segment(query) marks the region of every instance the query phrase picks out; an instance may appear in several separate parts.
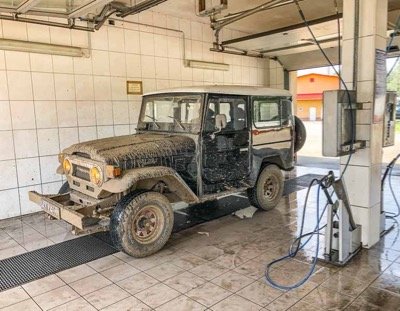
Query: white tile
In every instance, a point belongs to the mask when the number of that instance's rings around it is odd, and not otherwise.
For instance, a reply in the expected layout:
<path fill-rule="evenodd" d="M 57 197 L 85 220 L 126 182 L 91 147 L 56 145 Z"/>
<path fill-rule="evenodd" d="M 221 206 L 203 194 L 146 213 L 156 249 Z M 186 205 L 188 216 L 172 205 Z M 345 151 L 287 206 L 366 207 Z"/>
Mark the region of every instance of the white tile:
<path fill-rule="evenodd" d="M 167 27 L 167 16 L 164 14 L 157 12 L 153 12 L 153 20 L 154 26 L 165 28 Z M 162 29 L 154 28 L 154 33 L 159 34 L 163 34 L 165 35 L 167 33 L 165 29 Z"/>
<path fill-rule="evenodd" d="M 78 129 L 77 127 L 74 127 L 70 128 L 60 128 L 59 131 L 60 146 L 60 150 L 62 150 L 70 146 L 79 142 Z"/>
<path fill-rule="evenodd" d="M 125 43 L 125 51 L 128 53 L 132 53 L 139 54 L 140 52 L 140 39 L 139 32 L 137 31 L 124 29 Z"/>
<path fill-rule="evenodd" d="M 203 40 L 202 29 L 202 24 L 198 22 L 191 21 L 191 39 L 201 41 Z"/>
<path fill-rule="evenodd" d="M 88 32 L 75 30 L 71 30 L 71 42 L 73 46 L 77 46 L 86 48 L 87 47 L 89 46 L 89 34 Z"/>
<path fill-rule="evenodd" d="M 37 143 L 36 130 L 15 130 L 14 133 L 14 141 L 16 158 L 21 158 L 34 157 L 38 156 L 38 147 Z"/>
<path fill-rule="evenodd" d="M 17 167 L 18 179 L 19 187 L 21 187 L 33 185 L 40 184 L 41 180 L 40 177 L 39 158 L 29 158 L 25 159 L 18 159 L 17 162 Z"/>
<path fill-rule="evenodd" d="M 206 23 L 207 24 L 202 24 L 202 38 L 203 42 L 212 43 L 214 39 L 214 37 L 212 29 L 210 26 L 210 24 Z"/>
<path fill-rule="evenodd" d="M 50 39 L 52 44 L 69 45 L 71 45 L 71 31 L 70 29 L 54 27 L 50 27 Z"/>
<path fill-rule="evenodd" d="M 241 72 L 242 80 L 242 84 L 247 85 L 249 84 L 250 80 L 250 74 L 249 67 L 242 67 L 242 74 Z"/>
<path fill-rule="evenodd" d="M 126 68 L 125 53 L 111 52 L 109 53 L 110 61 L 110 76 L 126 77 Z"/>
<path fill-rule="evenodd" d="M 94 50 L 93 52 L 92 50 L 92 58 L 93 74 L 96 75 L 104 75 L 106 76 L 110 74 L 109 53 L 105 51 L 98 51 Z"/>
<path fill-rule="evenodd" d="M 162 90 L 170 88 L 169 84 L 169 80 L 167 80 L 157 79 L 156 82 L 156 89 L 158 90 Z"/>
<path fill-rule="evenodd" d="M 31 76 L 30 72 L 8 71 L 7 74 L 8 82 L 9 96 L 10 100 L 33 100 L 32 85 L 31 80 Z"/>
<path fill-rule="evenodd" d="M 11 130 L 12 126 L 11 119 L 10 105 L 8 101 L 0 101 L 0 130 Z"/>
<path fill-rule="evenodd" d="M 29 191 L 35 191 L 41 193 L 42 189 L 41 185 L 35 185 L 31 186 L 25 187 L 20 187 L 19 190 L 19 196 L 21 209 L 21 213 L 22 215 L 26 214 L 35 213 L 41 211 L 41 209 L 39 205 L 34 203 L 29 200 Z"/>
<path fill-rule="evenodd" d="M 0 161 L 0 169 L 1 173 L 0 184 L 0 190 L 15 188 L 18 186 L 17 179 L 16 169 L 16 165 L 14 160 L 9 160 L 5 161 Z"/>
<path fill-rule="evenodd" d="M 103 138 L 112 137 L 114 136 L 114 127 L 112 126 L 98 126 L 97 129 L 97 135 L 99 139 Z"/>
<path fill-rule="evenodd" d="M 6 68 L 5 60 L 5 56 L 4 51 L 0 51 L 0 70 L 5 70 Z"/>
<path fill-rule="evenodd" d="M 96 114 L 94 101 L 77 101 L 77 105 L 78 123 L 79 126 L 92 126 L 96 125 Z"/>
<path fill-rule="evenodd" d="M 214 74 L 213 70 L 209 70 L 207 69 L 203 71 L 204 77 L 204 82 L 209 83 L 213 83 L 214 81 Z"/>
<path fill-rule="evenodd" d="M 92 74 L 92 60 L 91 58 L 81 57 L 77 57 L 73 59 L 74 69 L 74 73 L 77 74 L 84 74 L 88 75 Z"/>
<path fill-rule="evenodd" d="M 111 81 L 110 77 L 104 76 L 95 76 L 93 77 L 94 81 L 94 90 L 95 100 L 110 100 L 111 98 Z"/>
<path fill-rule="evenodd" d="M 14 151 L 13 138 L 12 131 L 0 131 L 0 160 L 5 160 L 14 159 L 15 155 L 14 156 Z"/>
<path fill-rule="evenodd" d="M 182 79 L 183 81 L 187 81 L 191 82 L 193 78 L 193 72 L 192 68 L 186 67 L 181 67 L 181 71 Z M 191 84 L 189 83 L 185 84 L 188 86 Z"/>
<path fill-rule="evenodd" d="M 23 40 L 27 40 L 27 25 L 24 23 L 20 23 L 12 21 L 8 21 L 4 20 L 2 22 L 3 30 L 3 34 L 4 38 L 11 39 Z"/>
<path fill-rule="evenodd" d="M 201 69 L 193 68 L 193 81 L 201 82 L 204 81 L 204 69 Z"/>
<path fill-rule="evenodd" d="M 32 71 L 43 72 L 53 72 L 53 64 L 51 55 L 41 54 L 31 53 L 30 56 L 30 61 L 31 69 Z"/>
<path fill-rule="evenodd" d="M 34 105 L 33 101 L 10 101 L 11 114 L 12 120 L 13 129 L 31 129 L 35 128 L 35 116 Z"/>
<path fill-rule="evenodd" d="M 140 32 L 140 44 L 141 54 L 146 55 L 154 55 L 154 34 L 146 32 Z"/>
<path fill-rule="evenodd" d="M 156 57 L 155 58 L 155 59 L 156 79 L 168 79 L 169 77 L 169 67 L 168 58 Z"/>
<path fill-rule="evenodd" d="M 107 27 L 101 27 L 100 30 L 93 33 L 90 33 L 91 38 L 92 48 L 95 50 L 108 50 L 108 32 Z"/>
<path fill-rule="evenodd" d="M 113 110 L 114 124 L 129 124 L 129 117 L 128 102 L 126 101 L 113 101 Z"/>
<path fill-rule="evenodd" d="M 112 98 L 114 100 L 127 100 L 126 80 L 126 78 L 121 78 L 115 77 L 111 80 L 111 84 Z"/>
<path fill-rule="evenodd" d="M 177 58 L 182 58 L 182 54 L 181 49 L 182 51 L 181 43 L 181 39 L 177 37 L 168 37 L 168 41 L 167 39 L 168 45 L 168 57 Z"/>
<path fill-rule="evenodd" d="M 125 50 L 124 41 L 124 30 L 121 28 L 117 28 L 109 25 L 108 30 L 109 50 L 110 51 L 122 52 Z"/>
<path fill-rule="evenodd" d="M 14 189 L 10 190 L 0 191 L 0 206 L 2 207 L 0 210 L 0 219 L 4 219 L 14 217 L 20 215 L 19 196 L 18 189 Z"/>
<path fill-rule="evenodd" d="M 29 24 L 27 28 L 28 39 L 29 41 L 46 43 L 50 43 L 50 27 L 42 25 Z"/>
<path fill-rule="evenodd" d="M 76 102 L 74 101 L 57 101 L 57 109 L 58 121 L 59 127 L 72 127 L 77 126 L 77 119 Z"/>
<path fill-rule="evenodd" d="M 75 79 L 76 99 L 79 100 L 93 100 L 94 98 L 93 77 L 90 75 L 75 75 Z"/>
<path fill-rule="evenodd" d="M 53 69 L 54 73 L 70 73 L 70 74 L 74 73 L 73 62 L 73 58 L 71 57 L 55 55 L 52 56 L 53 62 Z"/>
<path fill-rule="evenodd" d="M 144 93 L 151 92 L 156 90 L 156 80 L 154 79 L 143 79 L 143 91 Z"/>
<path fill-rule="evenodd" d="M 141 102 L 139 101 L 133 101 L 128 103 L 129 115 L 130 119 L 130 123 L 136 124 L 138 122 L 141 106 Z"/>
<path fill-rule="evenodd" d="M 53 74 L 49 73 L 41 73 L 33 72 L 32 74 L 33 90 L 34 99 L 37 100 L 54 100 L 55 98 L 54 82 L 54 78 Z"/>
<path fill-rule="evenodd" d="M 55 101 L 36 101 L 34 102 L 35 108 L 36 122 L 37 128 L 53 128 L 58 126 L 57 114 L 56 105 Z"/>
<path fill-rule="evenodd" d="M 0 100 L 8 100 L 9 98 L 8 85 L 7 76 L 5 71 L 0 71 Z"/>
<path fill-rule="evenodd" d="M 168 70 L 169 76 L 168 76 L 170 80 L 180 80 L 181 78 L 181 70 L 183 63 L 183 61 L 178 59 L 173 59 L 169 58 L 168 61 Z"/>
<path fill-rule="evenodd" d="M 61 175 L 57 174 L 56 171 L 60 164 L 58 160 L 58 155 L 52 155 L 54 156 L 50 156 L 40 157 L 40 163 L 41 171 L 42 183 L 47 183 L 52 182 L 61 181 Z M 53 193 L 55 192 L 51 192 L 49 193 Z"/>
<path fill-rule="evenodd" d="M 167 38 L 169 38 L 165 35 L 163 35 L 155 34 L 154 37 L 155 55 L 156 56 L 160 56 L 167 57 L 166 52 L 168 48 L 168 43 Z"/>
<path fill-rule="evenodd" d="M 62 185 L 62 183 L 63 182 L 60 181 L 56 182 L 46 183 L 42 184 L 42 193 L 49 194 L 57 194 Z M 62 176 L 58 175 L 60 178 L 61 180 L 61 177 Z M 43 177 L 43 172 L 42 175 Z"/>
<path fill-rule="evenodd" d="M 186 38 L 191 38 L 191 21 L 187 19 L 180 19 L 179 22 L 179 26 L 180 30 L 184 32 Z"/>
<path fill-rule="evenodd" d="M 144 26 L 147 25 L 153 25 L 153 12 L 151 11 L 149 11 L 145 10 L 147 11 L 142 11 L 142 12 L 138 14 L 140 24 L 141 23 L 145 25 L 139 25 L 139 29 L 142 31 L 148 32 L 152 32 L 153 31 L 153 27 Z"/>
<path fill-rule="evenodd" d="M 53 155 L 57 155 L 59 152 L 59 138 L 58 129 L 40 129 L 37 131 L 38 137 L 39 155 L 42 156 Z"/>
<path fill-rule="evenodd" d="M 56 99 L 59 100 L 74 100 L 75 98 L 75 89 L 74 76 L 69 74 L 55 74 L 54 77 L 55 81 Z"/>
<path fill-rule="evenodd" d="M 140 78 L 142 74 L 141 71 L 141 59 L 140 55 L 134 54 L 126 54 L 126 73 L 128 77 L 135 77 Z"/>
<path fill-rule="evenodd" d="M 115 129 L 115 136 L 129 135 L 129 125 L 116 125 L 114 131 Z"/>
<path fill-rule="evenodd" d="M 79 130 L 79 138 L 80 142 L 90 141 L 93 140 L 97 139 L 97 131 L 96 127 L 80 127 Z"/>
<path fill-rule="evenodd" d="M 176 17 L 171 15 L 167 15 L 167 28 L 178 30 L 179 30 L 179 18 Z"/>
<path fill-rule="evenodd" d="M 154 78 L 155 76 L 155 60 L 153 56 L 143 56 L 141 57 L 142 65 L 142 77 L 145 78 Z"/>
<path fill-rule="evenodd" d="M 10 51 L 5 51 L 5 55 L 6 65 L 7 70 L 25 71 L 29 71 L 30 69 L 30 64 L 29 53 L 24 52 Z"/>
<path fill-rule="evenodd" d="M 113 115 L 112 102 L 110 101 L 95 101 L 96 111 L 97 125 L 112 125 L 113 123 Z"/>

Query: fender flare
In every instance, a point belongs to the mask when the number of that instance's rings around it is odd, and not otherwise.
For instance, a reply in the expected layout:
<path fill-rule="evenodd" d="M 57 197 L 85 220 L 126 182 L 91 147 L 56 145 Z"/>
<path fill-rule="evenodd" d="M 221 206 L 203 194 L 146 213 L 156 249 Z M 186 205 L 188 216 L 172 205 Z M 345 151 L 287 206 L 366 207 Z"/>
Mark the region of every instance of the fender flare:
<path fill-rule="evenodd" d="M 158 166 L 156 167 L 150 167 L 136 168 L 125 171 L 122 177 L 109 180 L 103 184 L 102 189 L 111 193 L 121 193 L 126 191 L 137 184 L 141 181 L 154 181 L 156 182 L 161 181 L 165 183 L 170 191 L 174 193 L 183 201 L 189 203 L 198 203 L 199 199 L 177 172 L 173 169 L 169 167 Z"/>

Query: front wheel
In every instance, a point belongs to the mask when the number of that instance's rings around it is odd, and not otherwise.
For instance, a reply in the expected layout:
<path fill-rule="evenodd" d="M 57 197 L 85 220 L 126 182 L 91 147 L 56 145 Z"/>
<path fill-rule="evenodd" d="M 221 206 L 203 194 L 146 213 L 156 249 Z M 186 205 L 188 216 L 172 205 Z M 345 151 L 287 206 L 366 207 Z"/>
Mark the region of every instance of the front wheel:
<path fill-rule="evenodd" d="M 127 195 L 120 200 L 114 210 L 110 222 L 110 233 L 112 241 L 117 248 L 134 257 L 146 257 L 158 251 L 165 245 L 169 238 L 173 229 L 174 217 L 172 208 L 170 203 L 165 196 L 156 192 L 134 192 Z"/>
<path fill-rule="evenodd" d="M 282 196 L 283 192 L 284 185 L 283 176 L 281 171 L 278 166 L 271 164 L 264 167 L 258 178 L 255 186 L 247 190 L 248 197 L 251 204 L 259 209 L 266 210 L 270 210 L 277 206 Z"/>

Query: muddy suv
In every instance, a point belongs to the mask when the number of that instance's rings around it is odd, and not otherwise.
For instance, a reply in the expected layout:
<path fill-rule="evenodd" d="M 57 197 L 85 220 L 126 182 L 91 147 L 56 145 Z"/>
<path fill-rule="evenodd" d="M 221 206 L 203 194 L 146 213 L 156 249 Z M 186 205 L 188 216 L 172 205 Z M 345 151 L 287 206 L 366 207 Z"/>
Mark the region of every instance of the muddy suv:
<path fill-rule="evenodd" d="M 173 227 L 174 215 L 171 204 L 182 201 L 193 204 L 216 199 L 227 194 L 246 191 L 251 204 L 262 210 L 273 209 L 278 203 L 283 193 L 283 176 L 281 170 L 291 170 L 294 165 L 294 155 L 305 142 L 305 131 L 302 122 L 292 115 L 291 94 L 284 90 L 248 87 L 204 86 L 155 92 L 144 95 L 136 134 L 102 139 L 75 144 L 63 151 L 59 156 L 60 167 L 57 172 L 64 175 L 67 180 L 57 195 L 43 195 L 30 191 L 30 199 L 38 204 L 52 217 L 65 220 L 72 225 L 75 233 L 109 230 L 116 247 L 135 257 L 147 256 L 161 249 L 169 238 Z"/>

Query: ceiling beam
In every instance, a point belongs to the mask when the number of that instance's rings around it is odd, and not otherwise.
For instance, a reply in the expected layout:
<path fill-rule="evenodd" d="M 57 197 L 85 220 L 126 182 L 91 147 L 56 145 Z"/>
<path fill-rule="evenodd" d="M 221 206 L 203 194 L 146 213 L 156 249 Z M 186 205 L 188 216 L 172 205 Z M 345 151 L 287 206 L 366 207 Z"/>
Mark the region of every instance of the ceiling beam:
<path fill-rule="evenodd" d="M 246 41 L 263 37 L 276 34 L 304 28 L 305 26 L 303 22 L 300 23 L 291 25 L 280 28 L 259 33 L 250 35 L 244 37 L 236 38 L 231 40 L 223 41 L 222 44 L 223 46 L 245 41 Z M 342 17 L 342 13 L 331 15 L 325 17 L 312 20 L 308 21 L 309 25 L 311 26 L 335 20 L 339 17 L 340 18 Z"/>
<path fill-rule="evenodd" d="M 85 5 L 78 8 L 72 12 L 68 15 L 68 18 L 74 18 L 83 17 L 89 13 L 94 11 L 92 10 L 97 7 L 106 5 L 114 0 L 95 0 Z"/>
<path fill-rule="evenodd" d="M 16 12 L 20 14 L 26 13 L 27 12 L 37 4 L 41 0 L 27 0 L 16 9 Z"/>

